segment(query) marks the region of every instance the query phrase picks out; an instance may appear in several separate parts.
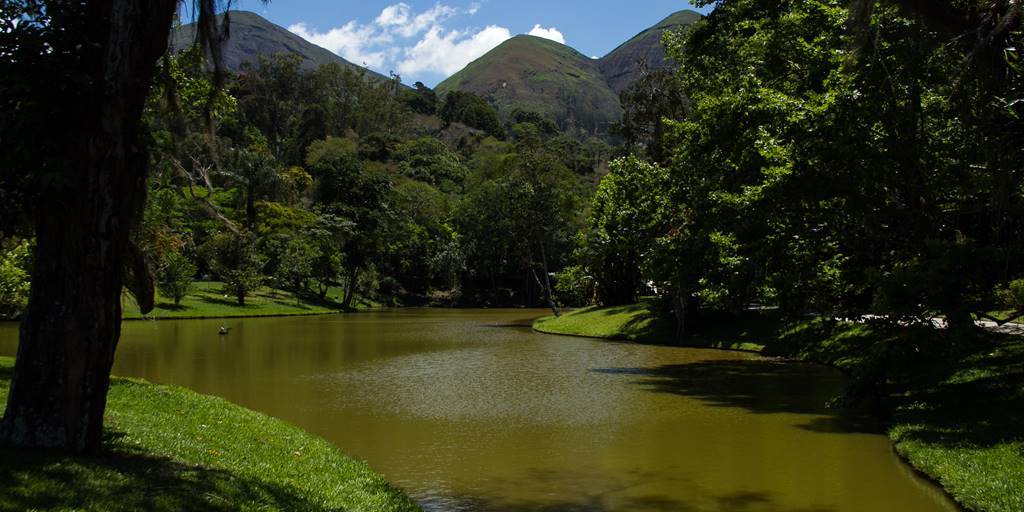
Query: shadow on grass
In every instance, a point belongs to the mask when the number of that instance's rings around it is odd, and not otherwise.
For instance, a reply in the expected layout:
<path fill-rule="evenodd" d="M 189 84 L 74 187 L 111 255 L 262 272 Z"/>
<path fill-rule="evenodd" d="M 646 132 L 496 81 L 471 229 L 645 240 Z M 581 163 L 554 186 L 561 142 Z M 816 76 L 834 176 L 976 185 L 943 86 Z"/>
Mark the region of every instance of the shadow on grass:
<path fill-rule="evenodd" d="M 207 294 L 197 294 L 196 297 L 201 301 L 208 304 L 215 304 L 234 308 L 249 309 L 258 307 L 250 303 L 243 306 L 239 305 L 236 299 L 232 298 L 226 298 L 222 296 Z"/>
<path fill-rule="evenodd" d="M 186 305 L 176 304 L 169 302 L 160 302 L 155 305 L 155 308 L 168 311 L 174 311 L 178 312 L 187 310 L 189 309 Z"/>
<path fill-rule="evenodd" d="M 316 504 L 285 487 L 254 479 L 244 478 L 220 470 L 183 464 L 169 459 L 148 455 L 118 441 L 118 434 L 114 433 L 105 439 L 106 454 L 92 457 L 70 456 L 51 452 L 4 449 L 0 453 L 0 510 L 38 510 L 61 509 L 72 504 L 76 510 L 127 511 L 237 510 L 246 506 L 253 509 L 272 508 L 282 510 L 311 510 L 317 508 Z"/>
<path fill-rule="evenodd" d="M 288 301 L 286 300 L 272 300 L 274 304 L 292 309 L 305 311 L 309 311 L 313 309 L 312 307 L 305 303 L 297 303 L 293 300 Z"/>
<path fill-rule="evenodd" d="M 1003 443 L 1023 440 L 1024 436 L 1021 426 L 1024 422 L 1024 339 L 1007 335 L 990 335 L 988 344 L 969 344 L 970 353 L 961 354 L 955 366 L 949 367 L 945 378 L 930 385 L 921 385 L 895 400 L 898 420 L 913 426 L 904 432 L 903 440 L 915 440 L 947 446 L 961 446 L 967 444 L 977 447 L 988 447 Z"/>
<path fill-rule="evenodd" d="M 857 410 L 830 410 L 826 404 L 845 390 L 846 378 L 837 371 L 817 365 L 758 359 L 747 360 L 706 361 L 648 368 L 605 368 L 592 370 L 598 374 L 635 376 L 634 383 L 652 392 L 677 395 L 695 399 L 712 406 L 738 408 L 757 414 L 785 413 L 819 415 L 798 427 L 815 432 L 842 433 L 883 433 L 881 425 L 869 415 Z"/>

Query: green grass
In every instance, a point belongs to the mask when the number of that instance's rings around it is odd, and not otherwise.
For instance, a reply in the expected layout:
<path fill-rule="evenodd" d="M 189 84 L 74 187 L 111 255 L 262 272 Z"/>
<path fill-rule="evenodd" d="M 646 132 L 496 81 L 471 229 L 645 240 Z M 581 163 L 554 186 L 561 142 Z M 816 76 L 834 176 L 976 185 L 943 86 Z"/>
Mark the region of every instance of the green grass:
<path fill-rule="evenodd" d="M 550 316 L 539 319 L 532 325 L 534 329 L 545 333 L 592 337 L 657 344 L 679 344 L 675 337 L 674 321 L 667 319 L 654 299 L 645 299 L 638 304 L 610 307 L 590 307 L 570 312 L 559 317 Z M 713 328 L 700 336 L 687 338 L 686 346 L 699 346 L 725 349 L 758 351 L 763 348 L 762 335 L 773 328 L 774 324 L 759 317 L 751 317 L 745 323 L 746 329 L 732 329 L 726 330 Z"/>
<path fill-rule="evenodd" d="M 114 378 L 105 419 L 107 433 L 102 456 L 70 456 L 55 453 L 6 449 L 0 450 L 0 510 L 152 511 L 215 510 L 280 510 L 413 511 L 419 508 L 362 462 L 350 458 L 324 440 L 308 434 L 291 425 L 217 398 L 201 395 L 182 388 L 157 385 L 138 380 Z M 0 403 L 5 403 L 13 364 L 11 358 L 0 358 Z"/>
<path fill-rule="evenodd" d="M 175 305 L 171 299 L 157 293 L 155 309 L 145 318 L 168 319 L 245 317 L 306 315 L 336 313 L 342 310 L 340 301 L 343 291 L 336 287 L 328 289 L 326 301 L 304 296 L 297 301 L 295 295 L 291 292 L 264 287 L 247 297 L 245 306 L 239 306 L 234 297 L 225 295 L 220 282 L 196 282 L 192 292 L 182 299 L 180 305 Z M 138 319 L 142 317 L 136 304 L 131 298 L 126 296 L 123 302 L 123 319 Z M 380 307 L 377 303 L 361 298 L 355 305 L 355 309 L 369 309 Z"/>
<path fill-rule="evenodd" d="M 544 317 L 534 322 L 533 328 L 542 332 L 650 343 L 658 343 L 671 339 L 674 329 L 673 323 L 658 316 L 653 301 L 646 301 L 638 304 L 605 308 L 591 307 L 566 313 L 559 317 Z"/>
<path fill-rule="evenodd" d="M 939 378 L 910 390 L 898 400 L 890 435 L 898 452 L 919 469 L 937 479 L 958 501 L 971 510 L 1024 511 L 1024 380 L 1024 340 L 1018 337 L 1002 336 L 994 343 L 978 343 L 974 350 L 960 350 L 956 362 L 940 369 Z"/>
<path fill-rule="evenodd" d="M 587 308 L 563 316 L 538 319 L 533 328 L 544 332 L 690 346 L 756 350 L 766 355 L 823 363 L 838 367 L 852 377 L 852 387 L 843 400 L 871 401 L 889 421 L 889 435 L 897 452 L 913 466 L 939 483 L 966 509 L 996 512 L 1021 512 L 1024 506 L 1024 338 L 984 332 L 955 336 L 932 328 L 895 329 L 869 325 L 813 320 L 787 325 L 769 312 L 745 312 L 741 317 L 712 318 L 700 335 L 676 339 L 670 322 L 660 319 L 656 302 L 646 301 L 641 304 L 610 308 Z"/>

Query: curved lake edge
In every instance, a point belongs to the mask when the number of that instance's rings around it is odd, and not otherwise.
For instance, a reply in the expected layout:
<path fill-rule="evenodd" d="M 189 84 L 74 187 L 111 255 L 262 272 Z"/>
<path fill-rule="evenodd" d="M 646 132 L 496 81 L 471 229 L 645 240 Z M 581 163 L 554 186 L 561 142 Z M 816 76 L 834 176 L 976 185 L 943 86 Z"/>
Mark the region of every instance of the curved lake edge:
<path fill-rule="evenodd" d="M 299 325 L 312 326 L 315 330 L 315 338 L 320 339 L 324 339 L 324 331 L 319 330 L 321 325 L 346 325 L 350 326 L 357 325 L 361 326 L 366 325 L 385 325 L 388 333 L 393 332 L 393 328 L 407 321 L 411 318 L 417 318 L 421 314 L 427 317 L 428 323 L 425 325 L 446 325 L 452 322 L 457 323 L 456 318 L 462 319 L 465 315 L 465 313 L 469 313 L 468 324 L 474 326 L 477 330 L 473 331 L 489 340 L 481 345 L 486 347 L 515 346 L 521 346 L 523 341 L 528 345 L 535 345 L 538 347 L 546 347 L 545 351 L 553 350 L 558 354 L 569 356 L 582 348 L 588 349 L 579 352 L 581 360 L 581 368 L 585 369 L 589 368 L 590 373 L 611 376 L 614 378 L 622 378 L 633 375 L 650 377 L 651 375 L 663 377 L 667 375 L 658 373 L 658 369 L 654 366 L 649 366 L 627 361 L 623 363 L 594 366 L 592 362 L 602 359 L 599 357 L 595 360 L 590 356 L 582 354 L 599 354 L 612 353 L 619 354 L 623 352 L 615 347 L 620 346 L 627 347 L 630 345 L 639 345 L 641 344 L 621 343 L 620 342 L 630 340 L 615 339 L 616 343 L 601 343 L 605 338 L 590 336 L 571 336 L 582 341 L 590 340 L 589 342 L 578 344 L 575 342 L 559 342 L 558 338 L 552 338 L 544 341 L 543 337 L 537 338 L 531 338 L 535 341 L 529 341 L 531 329 L 528 329 L 532 324 L 535 319 L 544 313 L 537 310 L 528 311 L 518 308 L 504 312 L 504 316 L 496 316 L 499 320 L 492 320 L 490 315 L 487 311 L 475 308 L 394 308 L 390 310 L 380 311 L 367 311 L 366 318 L 359 319 L 365 315 L 321 315 L 322 320 L 312 319 L 308 320 L 298 319 L 294 322 L 289 322 L 285 324 L 279 324 L 281 329 L 290 331 L 293 326 Z M 240 403 L 254 410 L 259 410 L 273 417 L 282 418 L 289 423 L 295 425 L 299 425 L 302 429 L 315 435 L 322 436 L 328 439 L 337 446 L 346 446 L 345 452 L 355 454 L 357 458 L 374 461 L 379 461 L 380 459 L 370 456 L 360 451 L 365 443 L 356 442 L 349 444 L 339 444 L 335 438 L 325 432 L 323 428 L 319 428 L 315 423 L 311 424 L 301 416 L 295 417 L 294 415 L 282 414 L 281 411 L 267 410 L 260 406 L 256 406 L 243 400 L 232 400 L 235 403 Z M 374 466 L 375 470 L 380 470 L 379 473 L 385 475 L 391 481 L 410 492 L 410 496 L 415 497 L 427 510 L 431 510 L 430 505 L 437 504 L 427 499 L 423 499 L 422 492 L 418 496 L 416 491 L 421 490 L 410 486 L 405 475 L 393 473 L 393 468 L 389 468 L 385 458 L 385 463 L 381 463 L 381 467 Z M 900 458 L 893 458 L 890 456 L 892 452 L 892 446 L 888 441 L 879 436 L 872 436 L 876 438 L 876 445 L 879 452 L 885 455 L 884 459 L 889 459 L 891 462 L 885 464 L 894 467 L 900 467 L 904 469 L 904 473 L 908 478 L 912 475 L 918 475 L 916 468 L 903 464 Z M 182 329 L 188 326 L 189 331 L 198 331 L 200 340 L 197 346 L 211 347 L 216 347 L 224 344 L 220 343 L 210 344 L 201 340 L 217 339 L 217 336 L 209 336 L 210 324 L 215 332 L 217 323 L 209 323 L 203 327 L 202 322 L 181 322 Z M 688 346 L 681 346 L 678 344 L 662 344 L 659 353 L 675 353 L 675 348 L 700 349 L 707 349 L 712 348 L 706 352 L 713 353 L 720 353 L 734 352 L 738 354 L 744 353 L 749 354 L 757 354 L 756 351 L 736 349 L 715 349 L 714 347 Z M 137 344 L 139 335 L 142 335 L 149 339 L 155 331 L 148 328 L 142 327 L 140 322 L 133 322 L 132 324 L 137 328 L 129 329 L 128 334 L 128 342 L 135 341 Z M 810 363 L 812 361 L 802 361 L 798 359 L 776 357 L 772 356 L 765 359 L 782 363 L 778 366 L 777 375 L 781 376 L 790 372 L 785 369 L 787 362 L 797 363 L 804 362 Z M 490 340 L 492 336 L 486 331 L 490 331 L 493 333 L 504 332 L 508 333 L 517 332 L 522 334 L 498 334 L 500 338 L 516 339 L 516 343 L 508 345 L 504 345 L 501 343 L 494 343 Z M 211 392 L 209 387 L 186 385 L 186 387 L 194 389 L 202 389 L 204 393 L 208 393 L 213 396 L 232 399 L 231 393 Z M 943 495 L 948 497 L 948 493 L 943 493 L 941 487 L 932 485 L 929 483 L 927 492 L 935 496 Z M 154 374 L 155 379 L 154 382 L 179 382 L 184 383 L 189 381 L 174 379 L 168 379 L 166 374 L 162 377 Z M 312 346 L 303 341 L 299 346 L 299 353 L 307 353 Z M 471 339 L 472 336 L 464 337 L 462 331 L 455 330 L 460 336 L 451 337 L 452 340 Z M 256 332 L 260 332 L 260 334 L 265 334 L 264 326 L 271 325 L 266 323 L 261 323 L 254 324 L 259 327 Z M 807 410 L 784 408 L 779 411 L 801 413 L 805 413 Z M 413 464 L 413 474 L 419 474 L 422 470 L 422 464 Z M 276 346 L 281 348 L 282 344 L 272 341 L 266 341 L 266 347 Z M 412 336 L 418 339 L 422 324 L 410 324 L 418 326 L 413 331 L 418 333 Z M 818 366 L 836 368 L 835 365 L 818 364 L 807 366 L 808 369 Z M 634 370 L 653 370 L 656 372 L 651 374 L 641 373 L 634 373 Z M 235 329 L 239 335 L 245 335 L 246 331 L 243 326 Z M 451 352 L 442 351 L 437 354 L 445 353 L 444 360 L 454 359 L 450 356 Z M 333 373 L 319 378 L 319 382 L 329 382 L 323 377 L 333 378 Z M 122 372 L 117 372 L 120 374 L 131 375 L 136 375 L 143 372 L 130 371 L 126 373 Z M 403 365 L 411 368 L 414 373 L 419 371 L 416 365 Z M 777 459 L 780 455 L 784 460 L 787 456 L 784 453 L 780 452 L 775 455 Z M 225 375 L 226 382 L 234 382 L 230 375 Z M 718 356 L 710 355 L 711 359 L 717 359 L 722 357 L 729 358 L 729 356 Z M 490 329 L 494 327 L 513 327 L 513 329 Z M 477 354 L 475 346 L 469 353 L 473 356 Z M 873 429 L 870 433 L 875 434 L 883 433 L 882 431 Z M 630 348 L 626 348 L 626 353 L 638 353 Z M 924 485 L 927 479 L 919 478 L 920 485 Z M 443 507 L 435 510 L 446 510 L 443 506 L 450 502 L 440 502 Z M 157 355 L 159 360 L 164 360 L 158 356 L 165 352 L 158 352 L 151 355 Z M 309 383 L 316 382 L 304 377 L 304 382 Z M 457 346 L 463 346 L 462 342 L 452 344 L 452 347 Z M 216 353 L 216 349 L 208 349 L 211 355 Z M 227 366 L 228 369 L 234 368 L 236 365 L 233 363 Z M 167 347 L 174 347 L 178 345 L 167 345 L 166 343 L 161 346 Z M 833 382 L 833 379 L 826 377 L 825 382 Z M 574 347 L 576 348 L 558 349 L 559 346 L 566 347 Z M 747 382 L 749 386 L 750 381 L 742 379 L 737 382 Z M 948 506 L 949 507 L 942 510 L 953 510 L 954 506 Z M 697 391 L 706 392 L 708 388 L 702 388 Z M 159 332 L 168 332 L 162 327 L 160 327 Z M 738 404 L 740 408 L 745 406 L 749 406 L 749 404 Z M 289 370 L 287 374 L 292 375 L 297 373 Z M 855 432 L 859 433 L 867 431 L 857 431 L 851 430 L 848 432 Z M 183 339 L 174 335 L 172 339 Z M 658 391 L 653 389 L 646 389 L 645 392 L 650 391 Z M 374 318 L 382 314 L 385 315 L 378 319 Z M 130 342 L 126 348 L 133 348 Z M 358 376 L 364 376 L 365 374 L 359 372 Z M 698 354 L 697 359 L 709 356 L 699 356 Z M 167 322 L 158 322 L 162 326 Z M 394 320 L 401 320 L 397 325 Z M 802 429 L 805 425 L 802 422 L 800 426 Z M 460 361 L 469 361 L 465 359 L 457 359 Z M 667 390 L 661 390 L 660 393 L 665 393 Z M 154 342 L 152 346 L 160 346 Z M 770 412 L 765 410 L 754 412 Z M 465 510 L 477 510 L 472 508 L 468 508 Z M 152 329 L 157 329 L 156 323 Z M 645 348 L 641 353 L 647 353 Z M 501 502 L 486 502 L 492 504 Z M 189 361 L 194 358 L 186 357 Z M 352 324 L 349 319 L 357 323 Z M 648 422 L 655 418 L 648 418 Z M 525 315 L 519 313 L 519 312 L 528 313 Z M 180 348 L 176 348 L 175 351 L 180 351 Z M 674 356 L 668 359 L 675 360 Z M 834 374 L 838 377 L 839 371 Z M 749 379 L 749 376 L 740 375 Z M 132 331 L 136 331 L 134 334 L 134 341 Z M 500 311 L 494 311 L 497 313 L 503 313 Z M 789 377 L 781 377 L 786 380 Z M 953 505 L 952 500 L 948 504 Z M 478 502 L 466 502 L 471 504 Z M 545 352 L 548 356 L 552 354 Z M 234 360 L 234 355 L 230 359 Z M 135 366 L 141 368 L 145 366 Z M 705 370 L 714 368 L 704 368 Z M 420 463 L 425 462 L 420 459 Z M 372 356 L 377 354 L 368 354 Z M 435 358 L 430 361 L 436 361 Z M 716 392 L 723 390 L 714 390 Z M 913 510 L 919 510 L 914 507 Z M 232 334 L 236 334 L 233 330 Z M 356 338 L 352 338 L 354 342 Z M 129 358 L 129 362 L 133 359 Z M 733 404 L 734 408 L 737 404 Z M 351 449 L 355 449 L 354 453 Z M 801 463 L 800 467 L 804 467 Z M 773 489 L 776 487 L 768 487 Z M 364 344 L 357 344 L 361 346 Z M 634 383 L 641 383 L 637 381 Z"/>
<path fill-rule="evenodd" d="M 218 498 L 240 505 L 287 509 L 415 512 L 420 509 L 405 492 L 372 469 L 367 463 L 346 453 L 332 443 L 289 422 L 245 407 L 220 397 L 200 393 L 184 387 L 152 383 L 143 379 L 113 376 L 108 401 L 104 450 L 100 455 L 80 456 L 30 450 L 3 450 L 0 454 L 0 468 L 11 488 L 0 494 L 0 509 L 34 509 L 43 502 L 46 508 L 82 506 L 81 496 L 89 495 L 88 509 L 143 509 L 157 511 L 192 510 L 216 507 Z M 0 356 L 0 400 L 5 401 L 15 359 Z M 58 465 L 63 470 L 93 476 L 68 481 L 51 470 Z M 261 463 L 258 470 L 250 463 L 254 455 Z M 179 413 L 184 409 L 191 411 L 187 416 Z"/>
<path fill-rule="evenodd" d="M 745 343 L 746 347 L 722 342 L 712 344 L 686 343 L 665 332 L 664 326 L 649 321 L 639 329 L 634 328 L 628 335 L 623 333 L 625 324 L 635 319 L 639 315 L 650 314 L 649 303 L 639 303 L 630 307 L 635 308 L 624 314 L 618 312 L 618 318 L 614 318 L 611 324 L 607 323 L 596 328 L 591 324 L 583 326 L 572 322 L 562 323 L 567 315 L 539 317 L 533 322 L 532 329 L 537 332 L 551 335 L 612 341 L 622 343 L 633 343 L 692 349 L 718 350 L 753 354 L 786 363 L 810 364 L 833 368 L 849 378 L 852 374 L 852 370 L 839 364 L 834 360 L 801 354 L 785 355 L 764 354 L 767 345 L 762 344 L 758 347 Z M 961 489 L 957 492 L 943 481 L 942 475 L 931 472 L 917 463 L 912 455 L 898 438 L 896 430 L 901 425 L 893 418 L 894 408 L 888 408 L 872 413 L 876 419 L 883 422 L 891 453 L 910 471 L 917 477 L 941 490 L 952 504 L 959 510 L 969 510 L 960 498 L 963 493 L 970 494 L 973 489 Z M 570 315 L 577 314 L 583 318 L 616 308 L 591 307 L 566 313 Z"/>

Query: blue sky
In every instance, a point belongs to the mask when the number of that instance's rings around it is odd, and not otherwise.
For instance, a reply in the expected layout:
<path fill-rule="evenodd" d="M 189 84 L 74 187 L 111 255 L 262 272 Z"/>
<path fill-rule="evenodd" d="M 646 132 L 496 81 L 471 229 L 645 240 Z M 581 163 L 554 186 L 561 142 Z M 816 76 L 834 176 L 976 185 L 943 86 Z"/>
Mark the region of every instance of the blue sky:
<path fill-rule="evenodd" d="M 319 45 L 323 46 L 349 60 L 383 73 L 397 72 L 407 84 L 420 81 L 433 86 L 512 35 L 530 33 L 565 43 L 588 56 L 603 56 L 621 43 L 677 10 L 693 8 L 687 0 L 484 0 L 405 0 L 401 1 L 329 0 L 278 0 L 265 4 L 257 0 L 236 0 L 233 8 L 253 11 Z"/>

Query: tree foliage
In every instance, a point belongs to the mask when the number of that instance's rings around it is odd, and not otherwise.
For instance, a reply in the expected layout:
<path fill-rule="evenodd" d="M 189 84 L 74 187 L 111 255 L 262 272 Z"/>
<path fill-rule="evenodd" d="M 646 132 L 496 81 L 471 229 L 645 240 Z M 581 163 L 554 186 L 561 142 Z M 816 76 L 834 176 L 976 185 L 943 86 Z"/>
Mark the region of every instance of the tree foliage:
<path fill-rule="evenodd" d="M 9 239 L 0 244 L 0 318 L 17 318 L 23 311 L 28 302 L 30 283 L 30 270 L 31 244 L 29 240 L 21 240 Z"/>
<path fill-rule="evenodd" d="M 671 212 L 671 206 L 664 192 L 670 185 L 668 173 L 656 164 L 651 164 L 632 156 L 612 161 L 608 175 L 603 178 L 592 201 L 586 227 L 583 231 L 578 256 L 595 277 L 600 303 L 607 305 L 620 305 L 634 303 L 644 281 L 642 270 L 647 267 L 657 239 L 667 233 L 667 217 Z"/>
<path fill-rule="evenodd" d="M 500 138 L 504 136 L 501 123 L 497 113 L 493 107 L 482 98 L 472 93 L 459 91 L 452 91 L 445 95 L 444 102 L 439 113 L 442 120 L 448 123 L 460 123 L 483 131 L 492 136 Z"/>
<path fill-rule="evenodd" d="M 239 306 L 244 306 L 246 298 L 263 284 L 266 278 L 265 269 L 267 258 L 258 251 L 256 238 L 251 233 L 221 233 L 212 237 L 202 248 L 211 268 L 223 283 L 224 293 L 234 298 Z"/>
<path fill-rule="evenodd" d="M 672 201 L 679 206 L 673 233 L 686 232 L 684 248 L 672 261 L 693 268 L 690 294 L 710 307 L 733 307 L 753 301 L 777 303 L 789 312 L 827 311 L 846 315 L 883 314 L 895 319 L 924 319 L 939 311 L 958 324 L 969 323 L 968 314 L 992 305 L 994 286 L 1020 274 L 1022 261 L 1011 240 L 1019 238 L 1022 218 L 1020 188 L 1021 128 L 992 97 L 1013 93 L 1006 74 L 972 59 L 968 49 L 949 43 L 949 36 L 897 2 L 877 1 L 866 29 L 874 47 L 851 55 L 850 11 L 845 2 L 791 0 L 770 4 L 749 0 L 720 1 L 715 11 L 686 34 L 668 36 L 669 52 L 679 64 L 678 76 L 692 105 L 685 120 L 670 123 Z"/>
<path fill-rule="evenodd" d="M 192 290 L 197 268 L 188 258 L 179 252 L 172 252 L 165 256 L 157 272 L 157 287 L 161 294 L 172 299 L 175 305 L 179 305 L 182 299 Z"/>

